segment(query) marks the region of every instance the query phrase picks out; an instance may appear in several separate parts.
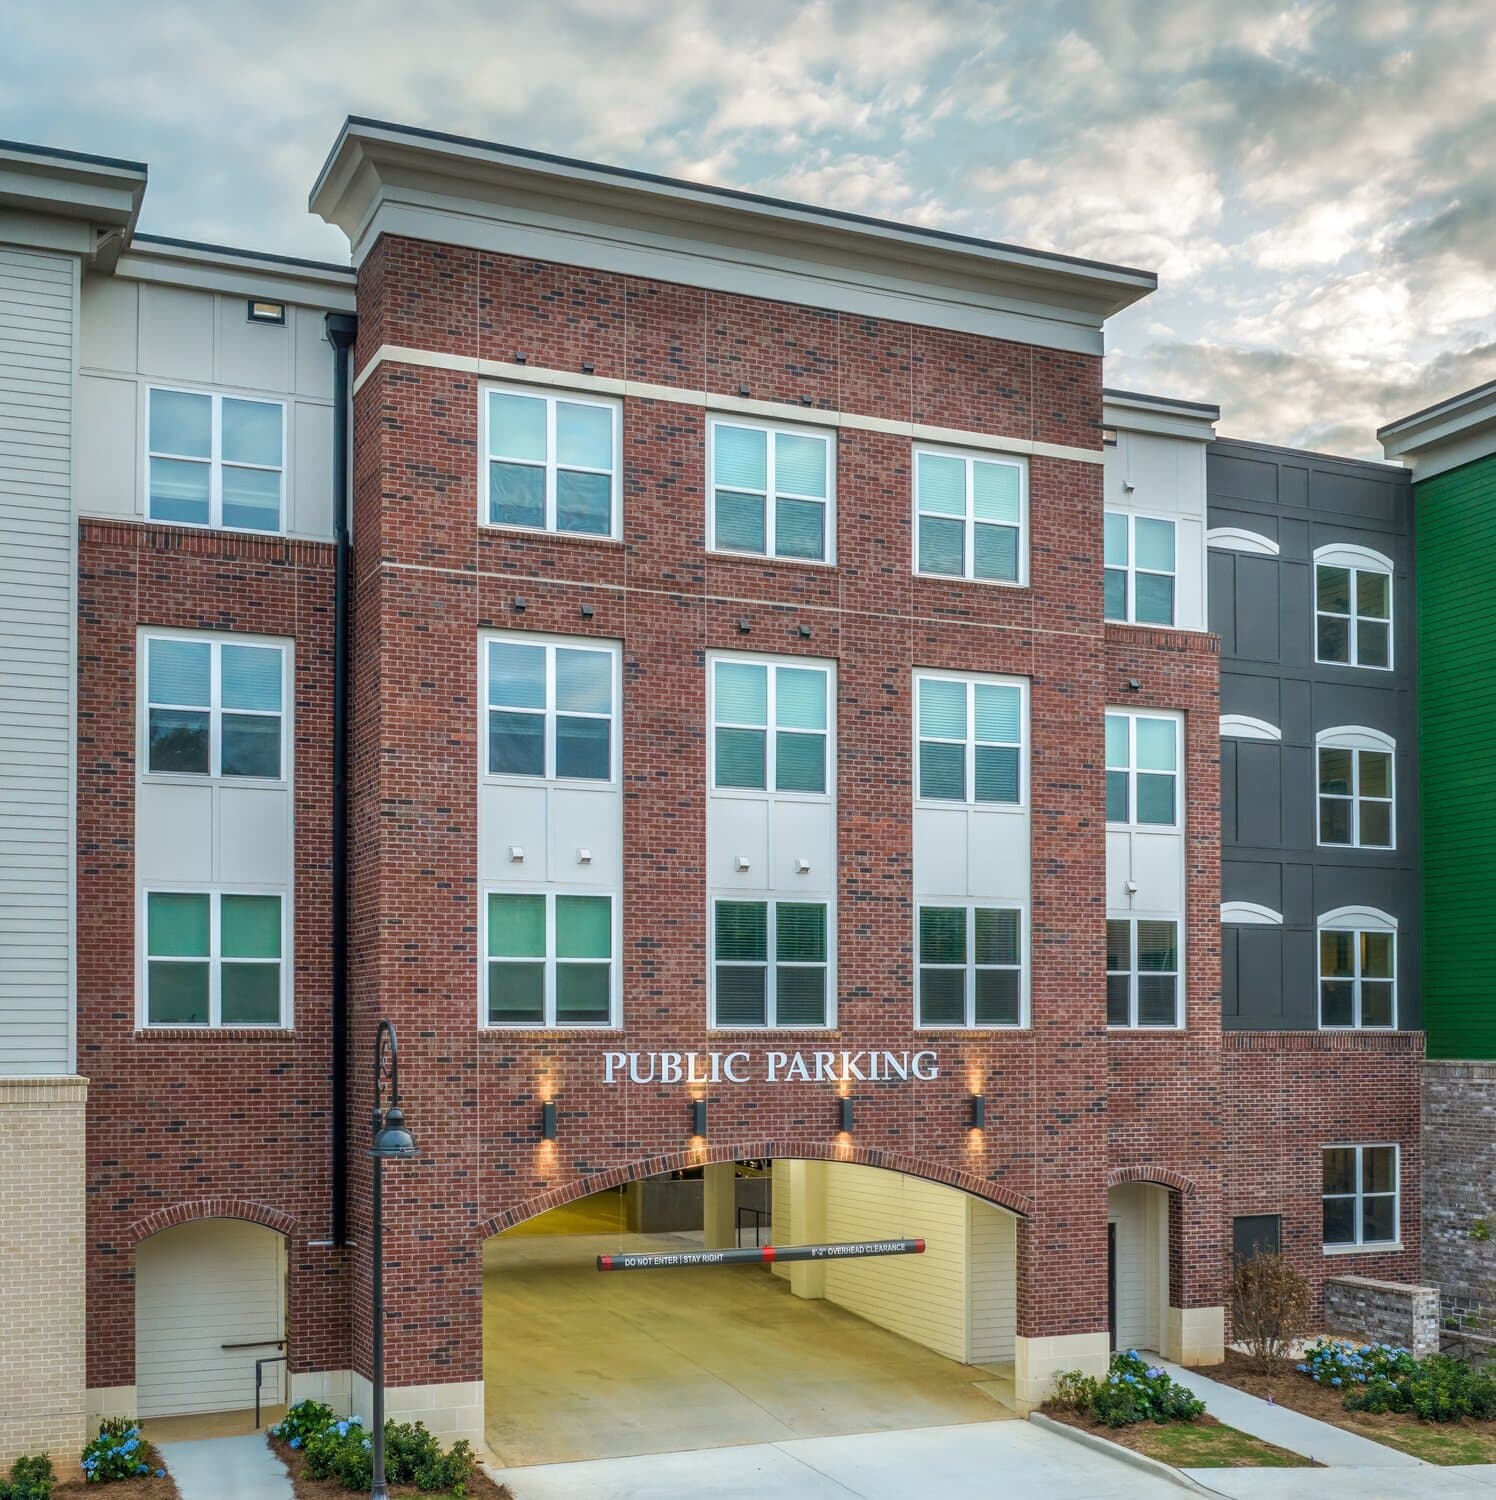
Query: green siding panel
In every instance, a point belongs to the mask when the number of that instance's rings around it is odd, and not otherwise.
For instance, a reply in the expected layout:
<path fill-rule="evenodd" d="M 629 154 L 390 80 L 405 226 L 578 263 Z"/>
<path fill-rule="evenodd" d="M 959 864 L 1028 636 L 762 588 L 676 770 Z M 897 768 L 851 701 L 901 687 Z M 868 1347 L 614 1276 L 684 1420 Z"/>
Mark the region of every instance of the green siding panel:
<path fill-rule="evenodd" d="M 1419 635 L 1421 789 L 1423 849 L 1423 1014 L 1430 1057 L 1496 1059 L 1496 458 L 1495 454 L 1415 485 Z"/>

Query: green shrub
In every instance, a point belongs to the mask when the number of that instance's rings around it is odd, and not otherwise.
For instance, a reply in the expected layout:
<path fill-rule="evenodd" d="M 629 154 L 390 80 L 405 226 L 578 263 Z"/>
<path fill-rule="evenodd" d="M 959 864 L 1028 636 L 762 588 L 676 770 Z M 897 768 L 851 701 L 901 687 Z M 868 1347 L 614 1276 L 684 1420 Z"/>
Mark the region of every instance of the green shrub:
<path fill-rule="evenodd" d="M 286 1441 L 294 1449 L 302 1448 L 311 1435 L 323 1432 L 339 1420 L 333 1409 L 324 1403 L 306 1399 L 289 1408 L 284 1418 L 269 1429 L 271 1434 Z"/>
<path fill-rule="evenodd" d="M 115 1418 L 101 1421 L 98 1434 L 83 1450 L 81 1465 L 87 1483 L 107 1483 L 149 1475 L 153 1470 L 147 1459 L 151 1451 L 141 1440 L 139 1426 L 129 1419 Z M 154 1472 L 161 1477 L 165 1471 L 157 1468 Z"/>
<path fill-rule="evenodd" d="M 1408 1350 L 1385 1344 L 1358 1347 L 1344 1341 L 1322 1340 L 1308 1350 L 1298 1369 L 1319 1384 L 1343 1391 L 1346 1410 L 1373 1413 L 1412 1413 L 1426 1422 L 1451 1422 L 1466 1418 L 1489 1420 L 1496 1418 L 1496 1376 L 1440 1352 L 1416 1360 Z"/>
<path fill-rule="evenodd" d="M 291 1409 L 284 1420 L 271 1429 L 273 1435 L 304 1451 L 308 1476 L 316 1480 L 332 1480 L 350 1490 L 368 1490 L 372 1481 L 372 1439 L 357 1417 L 342 1419 L 322 1403 L 304 1402 Z M 425 1493 L 446 1492 L 458 1497 L 466 1496 L 476 1466 L 470 1444 L 459 1440 L 447 1452 L 422 1423 L 385 1422 L 385 1468 L 387 1483 L 413 1485 Z"/>
<path fill-rule="evenodd" d="M 1107 1378 L 1101 1382 L 1075 1371 L 1067 1372 L 1057 1379 L 1054 1403 L 1062 1408 L 1082 1412 L 1104 1426 L 1121 1427 L 1147 1421 L 1162 1423 L 1192 1421 L 1205 1411 L 1205 1405 L 1184 1386 L 1174 1381 L 1162 1367 L 1152 1366 L 1133 1350 L 1113 1355 Z"/>
<path fill-rule="evenodd" d="M 369 1490 L 372 1480 L 372 1441 L 356 1418 L 344 1420 L 335 1418 L 332 1424 L 306 1438 L 304 1446 L 308 1473 L 315 1479 L 332 1479 L 349 1489 Z"/>
<path fill-rule="evenodd" d="M 55 1482 L 55 1476 L 50 1458 L 46 1455 L 18 1457 L 12 1466 L 8 1483 L 0 1480 L 0 1500 L 51 1500 Z"/>

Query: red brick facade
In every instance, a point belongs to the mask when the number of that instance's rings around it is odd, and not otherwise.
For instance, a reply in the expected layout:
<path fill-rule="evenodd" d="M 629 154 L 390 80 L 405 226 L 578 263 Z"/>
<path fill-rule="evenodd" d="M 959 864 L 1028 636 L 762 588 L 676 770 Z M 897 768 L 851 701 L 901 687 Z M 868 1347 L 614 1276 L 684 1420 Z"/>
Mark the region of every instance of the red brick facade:
<path fill-rule="evenodd" d="M 399 1030 L 405 1108 L 422 1154 L 386 1172 L 390 1383 L 408 1385 L 482 1378 L 481 1239 L 585 1191 L 692 1162 L 741 1156 L 832 1157 L 910 1170 L 979 1193 L 1020 1213 L 1018 1333 L 1034 1337 L 1106 1327 L 1106 1188 L 1140 1178 L 1173 1188 L 1171 1304 L 1219 1306 L 1233 1214 L 1271 1203 L 1315 1247 L 1298 1258 L 1318 1284 L 1318 1138 L 1395 1139 L 1404 1144 L 1404 1253 L 1355 1267 L 1409 1275 L 1417 1263 L 1417 1081 L 1414 1059 L 1311 1037 L 1224 1039 L 1220 1029 L 1218 712 L 1215 638 L 1101 623 L 1101 464 L 1035 453 L 1030 462 L 1030 586 L 1010 588 L 913 576 L 910 438 L 851 426 L 838 429 L 835 568 L 707 554 L 704 392 L 1101 451 L 1100 358 L 386 237 L 361 268 L 354 469 L 350 1229 L 349 1257 L 327 1247 L 329 1071 L 327 943 L 331 553 L 324 547 L 89 523 L 84 529 L 80 656 L 80 1060 L 91 1077 L 91 1385 L 130 1380 L 132 1241 L 190 1205 L 227 1197 L 281 1217 L 291 1233 L 292 1368 L 347 1367 L 367 1370 L 368 1058 L 378 1018 Z M 296 1033 L 137 1036 L 133 992 L 134 637 L 137 622 L 294 635 L 297 643 Z M 856 1131 L 838 1136 L 833 1085 L 724 1086 L 711 1092 L 707 1147 L 690 1155 L 686 1090 L 603 1085 L 603 1051 L 780 1046 L 772 1036 L 707 1032 L 706 833 L 706 652 L 743 650 L 834 659 L 838 670 L 839 1026 L 792 1036 L 803 1048 L 938 1050 L 938 1082 L 856 1084 Z M 477 877 L 478 632 L 494 628 L 597 637 L 623 643 L 624 924 L 622 1034 L 481 1032 L 476 1024 L 481 893 Z M 911 675 L 919 666 L 1012 674 L 1031 680 L 1032 1027 L 1011 1033 L 914 1031 Z M 1105 844 L 1102 713 L 1109 703 L 1182 710 L 1186 714 L 1187 1030 L 1110 1036 L 1104 1025 Z M 624 397 L 622 541 L 482 530 L 478 526 L 479 379 L 471 373 L 372 356 L 388 345 L 681 389 L 682 400 Z M 558 1140 L 538 1140 L 541 1098 L 558 1102 Z M 986 1131 L 968 1130 L 971 1093 L 987 1097 Z"/>

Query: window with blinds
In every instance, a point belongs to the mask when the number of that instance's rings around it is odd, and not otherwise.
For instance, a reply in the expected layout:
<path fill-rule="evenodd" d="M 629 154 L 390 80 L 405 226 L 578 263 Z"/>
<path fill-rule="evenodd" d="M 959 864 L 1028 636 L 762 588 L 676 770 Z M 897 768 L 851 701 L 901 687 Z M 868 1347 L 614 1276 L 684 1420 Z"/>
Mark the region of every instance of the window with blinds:
<path fill-rule="evenodd" d="M 825 796 L 832 787 L 832 685 L 830 668 L 789 660 L 723 656 L 711 661 L 712 788 Z"/>
<path fill-rule="evenodd" d="M 711 496 L 709 506 L 709 547 L 719 551 L 814 562 L 831 561 L 833 546 L 833 447 L 830 435 L 741 420 L 714 419 L 710 425 Z"/>
<path fill-rule="evenodd" d="M 829 907 L 823 902 L 717 899 L 714 904 L 712 928 L 712 1024 L 718 1028 L 825 1027 L 832 1023 Z"/>
<path fill-rule="evenodd" d="M 1018 681 L 919 672 L 915 676 L 917 743 L 917 798 L 926 801 L 1018 806 L 1024 799 L 1024 743 L 1026 711 L 1024 686 Z"/>
<path fill-rule="evenodd" d="M 924 448 L 914 449 L 915 570 L 917 574 L 1005 583 L 1027 582 L 1026 536 L 1027 470 L 1023 460 Z"/>
<path fill-rule="evenodd" d="M 488 893 L 486 909 L 487 1015 L 488 1025 L 537 1028 L 607 1027 L 616 1024 L 615 905 L 613 895 L 548 891 L 497 891 Z"/>

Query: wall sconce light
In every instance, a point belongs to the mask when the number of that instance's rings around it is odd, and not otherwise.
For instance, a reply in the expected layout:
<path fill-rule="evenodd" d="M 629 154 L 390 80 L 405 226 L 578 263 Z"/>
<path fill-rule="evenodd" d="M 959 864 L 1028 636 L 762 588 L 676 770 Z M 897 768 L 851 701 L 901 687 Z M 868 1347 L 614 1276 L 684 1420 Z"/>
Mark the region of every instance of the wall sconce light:
<path fill-rule="evenodd" d="M 853 1130 L 853 1124 L 854 1114 L 852 1097 L 843 1095 L 839 1102 L 839 1127 L 842 1132 L 849 1133 Z"/>
<path fill-rule="evenodd" d="M 971 1128 L 981 1130 L 985 1128 L 985 1096 L 981 1094 L 973 1094 L 970 1100 L 970 1120 Z"/>
<path fill-rule="evenodd" d="M 694 1137 L 704 1137 L 707 1132 L 707 1100 L 692 1100 L 691 1107 L 691 1117 L 692 1127 L 691 1132 Z"/>
<path fill-rule="evenodd" d="M 542 1104 L 542 1117 L 541 1128 L 542 1138 L 547 1141 L 555 1141 L 557 1132 L 557 1104 L 553 1101 L 547 1101 Z"/>

